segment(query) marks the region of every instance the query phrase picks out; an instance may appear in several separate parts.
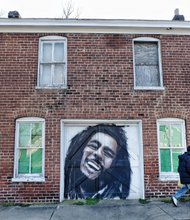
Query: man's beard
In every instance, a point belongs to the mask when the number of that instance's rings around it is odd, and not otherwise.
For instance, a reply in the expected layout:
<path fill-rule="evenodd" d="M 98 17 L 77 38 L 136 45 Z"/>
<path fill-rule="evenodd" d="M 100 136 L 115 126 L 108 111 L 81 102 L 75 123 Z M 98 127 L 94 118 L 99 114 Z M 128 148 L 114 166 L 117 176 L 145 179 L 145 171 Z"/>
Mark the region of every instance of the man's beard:
<path fill-rule="evenodd" d="M 111 171 L 111 169 L 105 171 L 100 174 L 96 179 L 92 180 L 90 179 L 81 172 L 80 167 L 73 169 L 72 175 L 69 177 L 71 178 L 70 180 L 72 184 L 68 192 L 71 195 L 66 195 L 73 199 L 80 198 L 82 199 L 91 198 L 95 195 L 107 185 L 113 181 L 112 179 L 112 175 L 110 175 Z"/>
<path fill-rule="evenodd" d="M 81 190 L 85 192 L 87 194 L 89 194 L 89 196 L 96 193 L 102 189 L 109 183 L 110 179 L 110 175 L 106 172 L 102 172 L 96 179 L 92 180 L 87 177 L 85 179 L 80 185 Z M 84 176 L 85 175 L 81 173 L 81 175 L 82 175 Z"/>

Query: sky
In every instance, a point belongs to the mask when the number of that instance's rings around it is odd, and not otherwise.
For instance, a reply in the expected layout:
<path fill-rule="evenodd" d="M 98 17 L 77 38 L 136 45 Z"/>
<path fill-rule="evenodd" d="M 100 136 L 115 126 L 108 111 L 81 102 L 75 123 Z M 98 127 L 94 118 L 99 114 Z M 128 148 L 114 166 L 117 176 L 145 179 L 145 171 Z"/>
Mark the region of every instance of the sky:
<path fill-rule="evenodd" d="M 84 19 L 120 19 L 155 20 L 172 20 L 174 15 L 174 11 L 177 7 L 179 9 L 179 13 L 184 15 L 186 21 L 190 21 L 190 0 L 71 0 L 75 10 L 72 17 L 76 17 L 78 9 L 79 18 Z M 68 0 L 0 0 L 0 13 L 1 17 L 8 17 L 8 12 L 15 10 L 19 12 L 22 18 L 63 18 L 63 8 Z"/>

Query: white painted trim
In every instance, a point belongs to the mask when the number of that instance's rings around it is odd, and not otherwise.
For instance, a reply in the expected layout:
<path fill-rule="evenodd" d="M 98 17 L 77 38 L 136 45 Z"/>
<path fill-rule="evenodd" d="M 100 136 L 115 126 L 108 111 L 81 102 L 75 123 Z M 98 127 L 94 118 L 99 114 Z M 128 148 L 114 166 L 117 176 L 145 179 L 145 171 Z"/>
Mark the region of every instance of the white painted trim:
<path fill-rule="evenodd" d="M 62 119 L 61 121 L 65 123 L 72 124 L 73 121 L 73 124 L 78 124 L 82 125 L 85 124 L 83 125 L 90 124 L 95 124 L 95 125 L 99 123 L 116 123 L 121 125 L 123 125 L 121 124 L 126 125 L 126 123 L 137 124 L 135 123 L 139 123 L 142 121 L 140 120 L 123 120 L 117 119 L 119 120 L 115 119 Z"/>
<path fill-rule="evenodd" d="M 154 90 L 161 91 L 165 90 L 165 87 L 146 87 L 134 86 L 134 89 L 137 90 L 147 90 L 145 91 L 150 90 Z M 135 82 L 134 81 L 134 83 L 135 83 Z"/>
<path fill-rule="evenodd" d="M 184 119 L 176 118 L 161 118 L 157 120 L 159 123 L 163 123 L 167 122 L 165 123 L 170 122 L 171 123 L 172 121 L 175 125 L 176 122 L 180 122 L 183 123 L 184 121 Z"/>
<path fill-rule="evenodd" d="M 170 173 L 162 173 L 164 172 L 160 173 L 159 178 L 159 180 L 164 182 L 165 181 L 178 181 L 179 179 L 179 174 L 177 173 L 168 172 Z"/>
<path fill-rule="evenodd" d="M 60 132 L 61 132 L 60 137 L 60 144 L 61 142 L 60 149 L 60 194 L 59 199 L 61 203 L 64 199 L 64 163 L 66 155 L 65 154 L 64 147 L 64 143 L 65 133 L 63 132 L 64 128 L 63 120 L 61 120 L 60 123 L 60 129 L 61 127 Z"/>
<path fill-rule="evenodd" d="M 140 150 L 140 164 L 141 170 L 140 175 L 141 173 L 142 188 L 142 192 L 141 199 L 145 199 L 145 192 L 144 177 L 144 154 L 143 135 L 142 120 L 138 120 L 140 121 L 136 123 L 140 124 L 139 125 L 139 134 Z"/>
<path fill-rule="evenodd" d="M 29 19 L 25 18 L 19 19 L 14 19 L 0 18 L 0 31 L 1 33 L 5 32 L 10 33 L 44 33 L 115 33 L 120 34 L 118 33 L 139 34 L 155 34 L 178 35 L 190 35 L 190 21 L 178 21 L 144 20 L 136 20 L 114 19 L 39 19 L 41 18 L 35 19 Z"/>
<path fill-rule="evenodd" d="M 38 122 L 39 121 L 43 122 L 46 121 L 42 118 L 38 117 L 22 117 L 24 118 L 19 118 L 15 121 L 20 122 L 25 122 L 23 121 L 28 122 Z"/>
<path fill-rule="evenodd" d="M 113 123 L 121 125 L 124 125 L 129 124 L 127 125 L 134 124 L 138 124 L 139 126 L 139 132 L 140 152 L 140 164 L 141 170 L 140 175 L 141 173 L 142 187 L 142 193 L 141 198 L 144 199 L 145 197 L 144 178 L 144 156 L 143 145 L 142 126 L 142 120 L 114 120 L 104 119 L 106 120 L 98 119 L 89 119 L 91 120 L 85 119 L 62 119 L 60 122 L 60 128 L 61 126 L 60 132 L 61 132 L 60 136 L 61 140 L 60 153 L 60 196 L 60 201 L 61 203 L 64 199 L 64 165 L 66 154 L 65 150 L 64 149 L 64 138 L 65 133 L 63 132 L 64 130 L 64 126 L 65 124 L 74 125 L 78 124 L 79 125 L 95 125 L 99 123 Z"/>
<path fill-rule="evenodd" d="M 52 42 L 57 41 L 63 41 L 67 42 L 67 38 L 62 36 L 52 35 L 50 36 L 45 36 L 40 38 L 39 41 L 39 42 L 42 41 L 54 41 Z"/>
<path fill-rule="evenodd" d="M 134 37 L 133 42 L 137 41 L 137 42 L 141 41 L 139 42 L 159 42 L 159 39 L 151 37 L 137 37 L 139 38 L 135 38 Z"/>
<path fill-rule="evenodd" d="M 12 182 L 45 182 L 45 178 L 43 177 L 34 177 L 30 176 L 32 177 L 24 177 L 18 178 L 20 177 L 16 178 L 12 178 Z"/>

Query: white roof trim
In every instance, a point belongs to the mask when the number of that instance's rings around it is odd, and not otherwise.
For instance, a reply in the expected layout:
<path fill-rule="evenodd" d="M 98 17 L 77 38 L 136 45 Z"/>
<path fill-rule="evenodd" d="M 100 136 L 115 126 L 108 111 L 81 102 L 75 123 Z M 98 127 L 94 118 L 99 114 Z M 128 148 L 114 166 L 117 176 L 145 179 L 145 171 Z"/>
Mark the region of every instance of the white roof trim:
<path fill-rule="evenodd" d="M 137 33 L 144 34 L 165 34 L 190 35 L 190 21 L 170 21 L 148 20 L 130 20 L 108 19 L 48 19 L 14 19 L 0 18 L 0 32 L 7 32 L 14 33 L 12 32 L 21 33 L 53 33 L 57 32 L 58 33 L 124 33 L 139 34 Z"/>

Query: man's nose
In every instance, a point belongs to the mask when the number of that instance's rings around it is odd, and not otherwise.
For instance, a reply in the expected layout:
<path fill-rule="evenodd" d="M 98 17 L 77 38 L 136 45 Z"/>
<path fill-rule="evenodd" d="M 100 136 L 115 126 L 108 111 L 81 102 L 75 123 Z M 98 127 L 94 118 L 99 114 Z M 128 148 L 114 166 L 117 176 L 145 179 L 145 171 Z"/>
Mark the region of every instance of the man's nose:
<path fill-rule="evenodd" d="M 101 157 L 103 156 L 102 153 L 102 148 L 100 146 L 94 153 L 95 157 L 100 160 L 104 159 Z"/>

